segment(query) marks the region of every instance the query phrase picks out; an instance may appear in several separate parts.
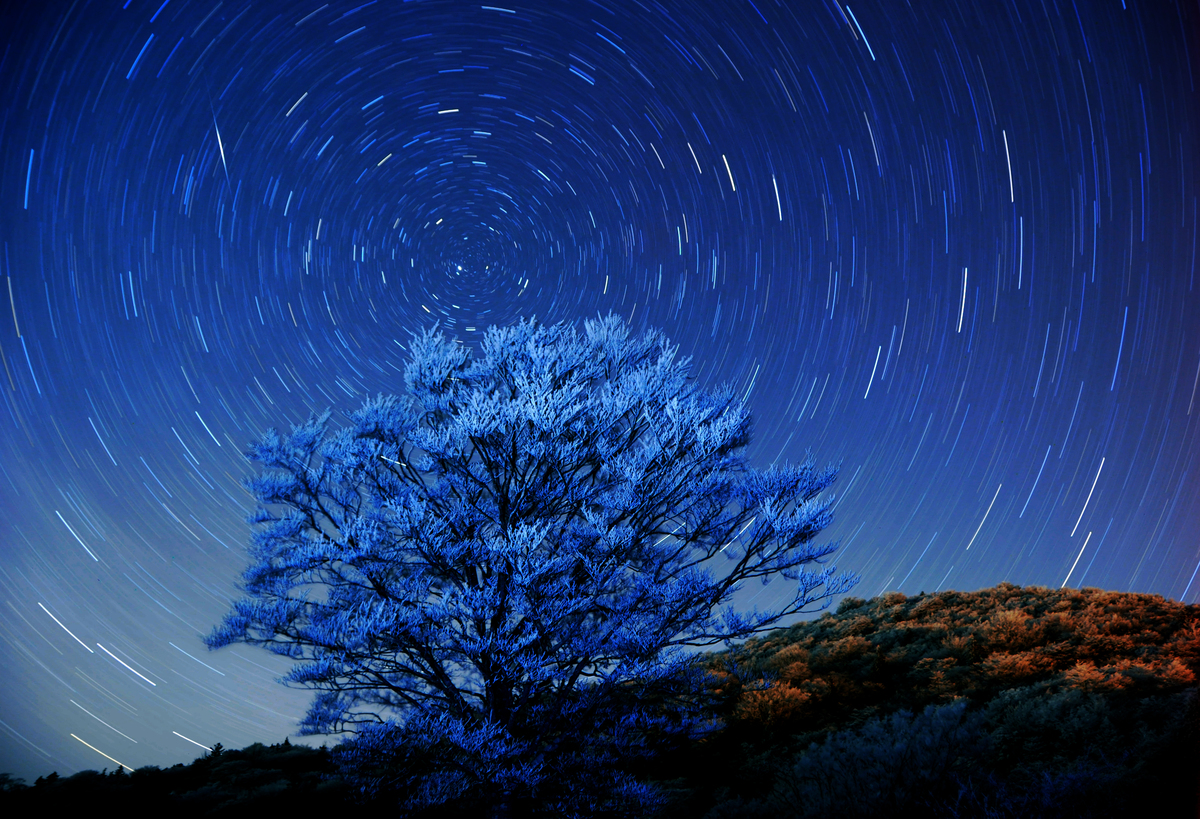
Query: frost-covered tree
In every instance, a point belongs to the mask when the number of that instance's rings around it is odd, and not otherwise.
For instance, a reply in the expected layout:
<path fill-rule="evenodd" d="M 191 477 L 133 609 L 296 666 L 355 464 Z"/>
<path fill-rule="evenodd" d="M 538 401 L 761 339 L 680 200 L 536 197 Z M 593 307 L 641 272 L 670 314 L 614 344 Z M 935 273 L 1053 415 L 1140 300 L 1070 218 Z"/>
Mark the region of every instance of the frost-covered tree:
<path fill-rule="evenodd" d="M 407 396 L 369 400 L 343 429 L 330 432 L 327 411 L 283 435 L 272 429 L 247 455 L 266 469 L 246 484 L 258 500 L 250 566 L 243 575 L 244 597 L 205 640 L 212 649 L 237 642 L 261 645 L 298 662 L 282 681 L 319 692 L 301 725 L 305 734 L 352 733 L 337 753 L 371 793 L 394 792 L 408 809 L 478 800 L 498 816 L 525 813 L 535 805 L 565 816 L 645 811 L 657 792 L 628 774 L 629 761 L 654 752 L 668 738 L 691 738 L 710 727 L 698 705 L 704 686 L 693 648 L 740 640 L 850 588 L 857 578 L 829 567 L 808 571 L 837 548 L 811 542 L 830 521 L 835 468 L 815 469 L 813 463 L 756 471 L 746 464 L 750 417 L 728 388 L 708 393 L 689 383 L 688 364 L 657 330 L 633 338 L 621 319 L 611 317 L 575 327 L 524 322 L 487 331 L 479 356 L 433 329 L 413 338 L 405 373 Z M 730 600 L 746 580 L 790 580 L 785 605 L 740 614 Z"/>

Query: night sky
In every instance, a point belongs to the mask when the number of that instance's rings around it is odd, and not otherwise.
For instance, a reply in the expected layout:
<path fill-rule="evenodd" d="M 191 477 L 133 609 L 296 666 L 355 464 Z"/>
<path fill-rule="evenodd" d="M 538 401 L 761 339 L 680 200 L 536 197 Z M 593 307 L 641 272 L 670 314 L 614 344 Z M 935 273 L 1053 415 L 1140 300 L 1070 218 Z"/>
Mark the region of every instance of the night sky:
<path fill-rule="evenodd" d="M 249 544 L 248 443 L 330 407 L 337 421 L 376 393 L 400 392 L 408 335 L 434 323 L 467 342 L 521 317 L 578 322 L 614 311 L 638 330 L 658 326 L 691 357 L 701 385 L 733 384 L 755 416 L 752 464 L 805 457 L 842 463 L 835 522 L 821 540 L 842 540 L 837 566 L 863 575 L 855 596 L 1020 584 L 1090 586 L 1200 601 L 1200 294 L 1196 268 L 1200 171 L 1200 11 L 1186 0 L 835 3 L 831 0 L 524 0 L 499 7 L 444 0 L 358 2 L 203 0 L 54 0 L 8 7 L 0 40 L 0 509 L 3 669 L 0 673 L 0 770 L 20 776 L 190 761 L 217 741 L 234 748 L 293 735 L 311 694 L 274 683 L 287 663 L 247 645 L 209 653 L 200 641 L 230 607 Z M 746 589 L 757 606 L 783 599 L 785 587 Z"/>

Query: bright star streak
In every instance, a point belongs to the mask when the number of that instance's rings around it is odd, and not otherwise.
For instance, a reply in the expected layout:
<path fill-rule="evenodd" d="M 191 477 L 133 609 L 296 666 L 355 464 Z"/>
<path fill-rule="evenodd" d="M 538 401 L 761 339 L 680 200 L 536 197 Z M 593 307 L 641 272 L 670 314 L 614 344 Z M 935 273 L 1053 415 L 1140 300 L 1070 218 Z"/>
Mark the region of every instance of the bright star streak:
<path fill-rule="evenodd" d="M 73 733 L 69 735 L 74 738 L 92 750 L 109 760 L 133 773 L 134 769 L 127 765 L 106 754 L 83 740 Z"/>
<path fill-rule="evenodd" d="M 133 673 L 144 680 L 152 686 L 156 686 L 156 684 L 134 669 L 107 649 L 101 644 L 97 643 L 97 646 L 119 663 Z"/>
<path fill-rule="evenodd" d="M 50 612 L 46 608 L 43 604 L 39 602 L 38 605 L 44 611 L 74 639 L 89 652 L 94 654 L 94 651 L 84 643 L 75 635 L 60 621 Z"/>

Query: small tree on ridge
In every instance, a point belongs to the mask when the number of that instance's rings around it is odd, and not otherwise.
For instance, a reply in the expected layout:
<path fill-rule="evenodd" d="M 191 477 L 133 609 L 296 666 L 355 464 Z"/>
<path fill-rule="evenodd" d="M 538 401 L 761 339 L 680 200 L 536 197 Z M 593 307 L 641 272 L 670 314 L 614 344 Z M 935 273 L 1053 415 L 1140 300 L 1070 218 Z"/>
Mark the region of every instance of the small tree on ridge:
<path fill-rule="evenodd" d="M 353 414 L 350 426 L 330 433 L 327 411 L 283 435 L 272 429 L 247 455 L 266 469 L 246 484 L 258 501 L 250 567 L 243 574 L 244 597 L 205 640 L 211 649 L 237 642 L 261 645 L 298 662 L 282 681 L 318 691 L 300 732 L 354 734 L 337 752 L 371 792 L 395 791 L 410 810 L 477 799 L 501 817 L 539 806 L 563 815 L 644 810 L 655 802 L 655 790 L 629 775 L 627 761 L 650 754 L 664 737 L 696 737 L 707 725 L 697 705 L 704 682 L 687 649 L 743 639 L 852 587 L 858 579 L 829 567 L 807 571 L 837 548 L 810 543 L 831 520 L 829 488 L 837 470 L 805 464 L 755 471 L 742 454 L 750 435 L 748 412 L 727 387 L 710 394 L 688 384 L 688 364 L 657 330 L 633 338 L 619 317 L 586 322 L 584 332 L 530 321 L 486 332 L 480 357 L 433 329 L 413 338 L 405 374 L 407 397 L 378 397 Z M 729 601 L 745 580 L 778 576 L 795 583 L 795 594 L 779 609 L 738 613 Z"/>

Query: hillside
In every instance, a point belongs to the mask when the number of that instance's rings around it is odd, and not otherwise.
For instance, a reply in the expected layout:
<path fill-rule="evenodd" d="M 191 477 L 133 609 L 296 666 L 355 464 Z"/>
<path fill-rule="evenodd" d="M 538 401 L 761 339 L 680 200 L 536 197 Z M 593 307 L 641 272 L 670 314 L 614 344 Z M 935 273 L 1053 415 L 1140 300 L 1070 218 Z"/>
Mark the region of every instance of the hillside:
<path fill-rule="evenodd" d="M 980 591 L 842 599 L 837 611 L 705 657 L 726 730 L 676 760 L 677 785 L 690 796 L 684 815 L 784 817 L 839 816 L 1113 816 L 1153 807 L 1156 815 L 1196 816 L 1196 783 L 1200 781 L 1200 710 L 1196 682 L 1200 675 L 1200 608 L 1142 594 L 1002 585 Z"/>
<path fill-rule="evenodd" d="M 663 785 L 672 799 L 660 818 L 907 817 L 1094 819 L 1142 814 L 1158 817 L 1197 817 L 1200 776 L 1200 608 L 1149 595 L 1002 585 L 981 591 L 844 599 L 835 612 L 696 659 L 710 672 L 707 704 L 719 729 L 695 746 L 674 749 L 638 775 Z M 169 809 L 175 816 L 252 815 L 264 809 L 334 807 L 349 801 L 352 787 L 337 776 L 328 751 L 285 744 L 214 753 L 186 766 L 112 774 L 87 771 L 68 777 L 49 776 L 26 788 L 0 777 L 0 813 L 22 816 L 35 810 L 90 807 L 102 800 L 137 809 Z"/>

